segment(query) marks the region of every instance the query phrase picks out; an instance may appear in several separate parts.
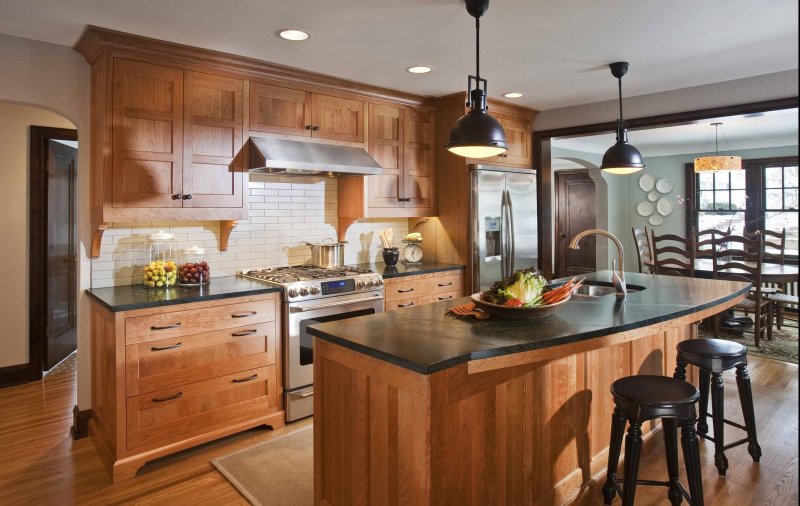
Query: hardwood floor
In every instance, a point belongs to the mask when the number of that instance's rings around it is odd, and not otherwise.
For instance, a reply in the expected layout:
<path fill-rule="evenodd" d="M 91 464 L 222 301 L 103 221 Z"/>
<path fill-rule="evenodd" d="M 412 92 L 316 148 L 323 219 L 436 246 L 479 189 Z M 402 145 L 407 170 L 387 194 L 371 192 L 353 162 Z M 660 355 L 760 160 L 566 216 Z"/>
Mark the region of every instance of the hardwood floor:
<path fill-rule="evenodd" d="M 277 431 L 255 429 L 167 457 L 146 465 L 134 479 L 111 485 L 89 438 L 73 441 L 69 433 L 76 386 L 76 360 L 72 356 L 41 381 L 0 390 L 0 504 L 217 504 L 248 504 L 245 500 L 210 463 L 211 459 L 302 428 L 311 423 L 310 418 Z M 713 462 L 713 445 L 706 441 L 700 442 L 706 505 L 795 505 L 798 501 L 798 365 L 755 357 L 750 357 L 750 366 L 759 436 L 763 454 L 760 464 L 753 464 L 743 445 L 726 451 L 730 464 L 727 478 L 718 477 Z M 666 479 L 663 442 L 657 441 L 643 458 L 639 476 L 653 479 Z M 726 416 L 735 421 L 742 421 L 736 393 L 734 374 L 725 373 Z M 638 487 L 636 505 L 668 504 L 665 488 Z M 602 504 L 595 484 L 577 501 L 582 504 Z M 731 428 L 726 437 L 730 442 L 739 439 L 739 432 Z"/>

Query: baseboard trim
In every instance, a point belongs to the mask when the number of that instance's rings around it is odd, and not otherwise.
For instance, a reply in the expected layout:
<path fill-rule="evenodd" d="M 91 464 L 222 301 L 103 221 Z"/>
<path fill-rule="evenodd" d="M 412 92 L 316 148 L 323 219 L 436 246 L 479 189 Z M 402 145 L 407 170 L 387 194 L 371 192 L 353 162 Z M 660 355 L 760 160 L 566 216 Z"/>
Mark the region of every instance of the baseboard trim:
<path fill-rule="evenodd" d="M 92 414 L 91 410 L 80 410 L 76 404 L 73 409 L 73 424 L 70 429 L 71 434 L 73 439 L 76 440 L 88 437 L 89 433 L 88 428 L 88 423 Z"/>
<path fill-rule="evenodd" d="M 41 379 L 41 376 L 38 377 L 32 372 L 30 363 L 29 363 L 10 366 L 0 367 L 0 388 L 22 384 Z"/>

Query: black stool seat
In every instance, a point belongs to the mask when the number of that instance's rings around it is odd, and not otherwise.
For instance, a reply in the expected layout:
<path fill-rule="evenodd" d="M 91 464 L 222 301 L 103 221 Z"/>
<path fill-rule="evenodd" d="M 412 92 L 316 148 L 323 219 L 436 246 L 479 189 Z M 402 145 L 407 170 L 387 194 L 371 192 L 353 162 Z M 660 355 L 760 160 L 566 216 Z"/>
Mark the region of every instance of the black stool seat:
<path fill-rule="evenodd" d="M 621 496 L 624 506 L 633 506 L 636 485 L 656 485 L 669 487 L 668 497 L 673 505 L 680 504 L 684 497 L 692 505 L 703 505 L 703 496 L 698 441 L 694 426 L 696 418 L 695 405 L 701 395 L 694 386 L 682 380 L 660 376 L 641 375 L 622 378 L 610 385 L 615 407 L 612 417 L 611 438 L 609 448 L 607 479 L 602 491 L 605 504 L 610 504 L 617 493 Z M 638 479 L 638 469 L 642 444 L 641 423 L 657 418 L 662 420 L 669 478 L 667 482 Z M 679 481 L 679 471 L 677 449 L 677 427 L 678 423 L 682 430 L 682 443 L 690 494 L 685 490 Z M 624 479 L 617 479 L 617 471 L 626 421 L 629 425 L 625 442 Z"/>
<path fill-rule="evenodd" d="M 724 450 L 748 442 L 748 451 L 755 462 L 760 460 L 761 450 L 757 440 L 756 428 L 751 387 L 747 365 L 747 348 L 741 344 L 719 339 L 690 339 L 677 344 L 677 361 L 674 377 L 685 381 L 687 364 L 691 364 L 699 368 L 700 411 L 697 424 L 697 432 L 704 438 L 715 443 L 715 464 L 720 475 L 724 476 L 729 465 Z M 722 373 L 736 367 L 736 380 L 745 424 L 741 425 L 724 418 L 724 388 Z M 727 445 L 724 441 L 724 427 L 725 423 L 746 431 L 748 437 Z M 713 412 L 712 417 L 714 437 L 708 436 L 707 412 L 710 388 Z"/>

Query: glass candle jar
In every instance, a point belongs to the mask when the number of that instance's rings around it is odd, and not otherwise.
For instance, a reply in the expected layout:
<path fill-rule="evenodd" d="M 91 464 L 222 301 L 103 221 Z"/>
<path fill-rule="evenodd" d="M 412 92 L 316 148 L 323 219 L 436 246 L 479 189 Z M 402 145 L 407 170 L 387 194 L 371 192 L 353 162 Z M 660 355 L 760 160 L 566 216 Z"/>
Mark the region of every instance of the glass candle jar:
<path fill-rule="evenodd" d="M 178 281 L 181 286 L 197 286 L 205 284 L 210 281 L 210 270 L 205 255 L 205 249 L 193 245 L 192 247 L 182 250 L 181 255 L 180 264 L 178 268 Z"/>
<path fill-rule="evenodd" d="M 143 282 L 146 287 L 153 288 L 167 288 L 175 285 L 177 278 L 177 267 L 175 261 L 175 245 L 174 234 L 162 231 L 148 236 L 146 244 L 147 256 L 147 262 L 144 266 L 143 273 Z"/>

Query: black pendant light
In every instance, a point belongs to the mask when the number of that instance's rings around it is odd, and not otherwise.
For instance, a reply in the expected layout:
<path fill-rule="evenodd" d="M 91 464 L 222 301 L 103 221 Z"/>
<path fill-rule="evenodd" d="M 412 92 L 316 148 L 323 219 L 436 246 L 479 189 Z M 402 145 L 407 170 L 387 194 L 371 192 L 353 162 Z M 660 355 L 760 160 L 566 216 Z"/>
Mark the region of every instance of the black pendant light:
<path fill-rule="evenodd" d="M 499 155 L 507 151 L 508 146 L 504 130 L 498 121 L 487 113 L 486 97 L 487 81 L 481 78 L 479 72 L 479 20 L 488 8 L 489 0 L 465 0 L 467 11 L 475 18 L 476 26 L 476 76 L 468 75 L 468 92 L 469 98 L 467 104 L 469 112 L 457 120 L 451 130 L 447 150 L 457 155 L 469 158 L 483 158 Z M 473 90 L 473 81 L 475 85 Z"/>
<path fill-rule="evenodd" d="M 616 143 L 606 151 L 603 157 L 601 167 L 603 171 L 614 174 L 629 174 L 637 172 L 645 167 L 643 157 L 636 147 L 628 143 L 627 131 L 623 115 L 622 106 L 622 77 L 627 74 L 629 64 L 626 62 L 616 62 L 609 65 L 612 75 L 618 79 L 619 91 L 619 106 L 620 110 L 616 134 Z"/>

